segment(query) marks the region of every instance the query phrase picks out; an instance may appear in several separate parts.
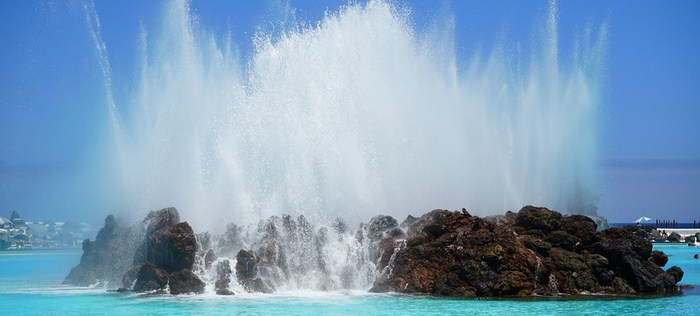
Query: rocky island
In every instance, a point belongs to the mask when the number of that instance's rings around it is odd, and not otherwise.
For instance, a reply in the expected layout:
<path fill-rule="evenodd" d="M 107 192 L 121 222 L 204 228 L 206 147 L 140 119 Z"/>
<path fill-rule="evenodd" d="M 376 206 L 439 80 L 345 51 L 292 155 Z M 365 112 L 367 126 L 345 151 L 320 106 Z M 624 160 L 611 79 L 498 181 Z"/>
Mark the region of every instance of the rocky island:
<path fill-rule="evenodd" d="M 373 292 L 392 292 L 459 297 L 504 296 L 653 293 L 676 293 L 684 272 L 676 266 L 663 270 L 668 258 L 661 251 L 653 251 L 650 243 L 637 235 L 617 227 L 596 232 L 596 223 L 587 216 L 562 214 L 541 207 L 525 206 L 519 212 L 483 218 L 471 215 L 465 209 L 461 211 L 434 210 L 418 218 L 410 216 L 402 223 L 389 216 L 377 216 L 353 231 L 339 219 L 328 227 L 311 225 L 304 217 L 274 216 L 249 229 L 231 224 L 222 236 L 213 236 L 208 233 L 195 234 L 187 222 L 181 222 L 176 208 L 168 208 L 150 213 L 141 223 L 127 227 L 120 227 L 110 215 L 94 241 L 84 240 L 81 263 L 73 268 L 63 283 L 83 286 L 100 283 L 119 290 L 161 294 L 202 293 L 208 288 L 220 295 L 233 295 L 237 291 L 272 293 L 280 289 L 301 288 L 313 290 L 368 289 Z"/>
<path fill-rule="evenodd" d="M 408 226 L 407 239 L 399 241 L 389 237 L 382 251 L 392 256 L 392 260 L 380 260 L 379 265 L 382 271 L 370 291 L 379 292 L 393 291 L 398 292 L 470 297 L 478 296 L 545 295 L 595 293 L 671 293 L 678 290 L 676 284 L 683 276 L 682 270 L 675 266 L 665 271 L 661 267 L 669 260 L 661 251 L 652 251 L 651 243 L 623 229 L 613 228 L 597 233 L 595 224 L 590 218 L 580 215 L 563 216 L 557 212 L 527 205 L 516 214 L 511 212 L 494 221 L 469 215 L 465 210 L 461 213 L 436 210 L 412 221 Z"/>

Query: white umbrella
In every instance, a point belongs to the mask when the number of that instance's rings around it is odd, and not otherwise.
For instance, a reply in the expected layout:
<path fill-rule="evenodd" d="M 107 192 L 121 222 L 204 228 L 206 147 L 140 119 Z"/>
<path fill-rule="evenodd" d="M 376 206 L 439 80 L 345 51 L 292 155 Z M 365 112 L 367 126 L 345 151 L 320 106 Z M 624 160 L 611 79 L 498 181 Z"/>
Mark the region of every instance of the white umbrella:
<path fill-rule="evenodd" d="M 641 222 L 645 222 L 652 221 L 652 218 L 646 217 L 642 217 L 638 219 L 634 222 L 638 223 Z"/>

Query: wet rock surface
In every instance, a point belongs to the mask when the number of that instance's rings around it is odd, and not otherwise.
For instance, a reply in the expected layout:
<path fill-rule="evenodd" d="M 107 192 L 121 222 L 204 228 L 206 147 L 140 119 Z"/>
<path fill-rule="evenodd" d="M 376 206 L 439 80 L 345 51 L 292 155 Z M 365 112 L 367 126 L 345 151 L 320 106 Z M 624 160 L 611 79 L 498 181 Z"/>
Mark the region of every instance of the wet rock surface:
<path fill-rule="evenodd" d="M 179 222 L 179 212 L 173 207 L 150 213 L 144 220 L 145 225 L 147 222 L 146 240 L 134 255 L 134 268 L 139 270 L 136 277 L 133 290 L 137 292 L 169 290 L 169 294 L 196 293 L 203 293 L 205 284 L 192 272 L 197 248 L 197 241 L 194 233 L 188 222 Z M 161 283 L 166 277 L 166 285 Z M 125 279 L 129 276 L 125 275 Z"/>
<path fill-rule="evenodd" d="M 179 222 L 179 212 L 173 207 L 149 213 L 142 223 L 126 228 L 119 227 L 111 214 L 106 218 L 105 225 L 98 234 L 94 242 L 86 240 L 83 245 L 84 252 L 79 265 L 73 268 L 63 283 L 85 286 L 96 283 L 96 280 L 105 280 L 113 284 L 121 284 L 124 289 L 131 289 L 137 292 L 147 292 L 176 294 L 185 293 L 203 293 L 205 284 L 192 272 L 196 251 L 196 239 L 193 231 L 187 222 Z"/>
<path fill-rule="evenodd" d="M 139 269 L 136 280 L 134 284 L 133 291 L 138 292 L 153 292 L 159 294 L 163 294 L 167 293 L 174 294 L 197 293 L 203 293 L 205 284 L 190 270 L 184 269 L 171 274 L 165 270 L 158 267 L 154 263 L 146 262 Z"/>
<path fill-rule="evenodd" d="M 234 293 L 229 289 L 229 285 L 231 280 L 231 275 L 232 271 L 231 269 L 229 260 L 224 260 L 219 262 L 216 268 L 217 274 L 217 279 L 215 283 L 215 290 L 218 295 L 234 295 Z"/>
<path fill-rule="evenodd" d="M 232 287 L 238 291 L 272 293 L 279 288 L 297 288 L 309 290 L 370 289 L 374 292 L 396 292 L 458 297 L 580 294 L 585 293 L 676 293 L 684 272 L 675 266 L 663 271 L 669 257 L 659 251 L 652 251 L 651 244 L 634 232 L 618 228 L 596 231 L 597 225 L 590 217 L 579 215 L 566 216 L 542 207 L 525 206 L 519 212 L 482 218 L 473 216 L 464 208 L 460 211 L 434 210 L 420 217 L 409 216 L 400 224 L 391 216 L 376 216 L 352 230 L 339 218 L 328 226 L 313 226 L 302 214 L 295 219 L 288 215 L 273 216 L 256 224 L 244 226 L 229 224 L 223 235 L 195 234 L 187 222 L 181 222 L 177 209 L 167 208 L 150 214 L 138 225 L 122 229 L 110 215 L 94 242 L 85 240 L 82 260 L 66 278 L 66 284 L 89 285 L 101 281 L 122 285 L 121 290 L 161 294 L 202 293 L 209 282 L 218 295 L 234 295 Z"/>
<path fill-rule="evenodd" d="M 138 228 L 134 227 L 125 228 L 120 226 L 112 215 L 106 217 L 104 226 L 98 233 L 94 242 L 87 239 L 83 242 L 82 248 L 83 252 L 80 263 L 72 269 L 69 274 L 65 279 L 63 283 L 79 286 L 87 286 L 97 284 L 120 284 L 123 274 L 129 270 L 132 266 L 133 254 L 135 250 L 135 244 L 143 239 Z"/>
<path fill-rule="evenodd" d="M 380 240 L 388 235 L 392 234 L 393 229 L 398 227 L 398 221 L 391 216 L 379 215 L 372 218 L 369 222 L 366 227 L 368 236 L 371 240 L 375 241 Z"/>
<path fill-rule="evenodd" d="M 193 293 L 200 294 L 204 292 L 205 283 L 199 279 L 200 278 L 191 271 L 192 270 L 186 269 L 182 269 L 170 275 L 170 285 L 169 283 L 170 294 L 180 294 Z"/>
<path fill-rule="evenodd" d="M 682 277 L 682 270 L 674 266 L 666 271 L 661 268 L 668 260 L 661 252 L 652 252 L 651 244 L 638 236 L 619 228 L 596 232 L 596 224 L 592 219 L 581 215 L 565 216 L 545 208 L 526 206 L 517 213 L 487 220 L 469 215 L 467 211 L 455 212 L 435 210 L 411 222 L 406 240 L 383 239 L 387 242 L 393 242 L 396 248 L 391 259 L 372 286 L 372 292 L 397 292 L 469 297 L 476 296 L 547 295 L 593 293 L 673 293 L 679 290 L 676 284 Z"/>
<path fill-rule="evenodd" d="M 250 251 L 240 250 L 236 257 L 237 261 L 236 268 L 236 273 L 238 281 L 248 292 L 253 292 L 270 293 L 274 292 L 274 287 L 269 279 L 259 277 L 259 264 L 261 260 L 256 254 Z"/>
<path fill-rule="evenodd" d="M 229 241 L 246 243 L 235 256 L 236 260 L 236 279 L 246 292 L 255 292 L 270 293 L 281 287 L 295 287 L 311 290 L 323 291 L 345 289 L 366 289 L 372 282 L 368 280 L 374 276 L 374 264 L 371 260 L 375 248 L 368 235 L 367 224 L 356 231 L 350 230 L 342 220 L 337 219 L 329 226 L 313 226 L 302 214 L 295 219 L 291 215 L 274 216 L 259 222 L 252 238 L 247 238 L 250 234 L 250 229 L 244 234 L 245 229 L 231 224 L 224 238 Z M 376 234 L 384 234 L 384 230 L 377 230 Z"/>
<path fill-rule="evenodd" d="M 196 242 L 193 230 L 186 221 L 169 226 L 163 228 L 153 233 L 147 242 L 147 247 L 146 262 L 150 262 L 170 273 L 174 273 L 184 269 L 191 270 L 194 263 L 196 248 Z"/>
<path fill-rule="evenodd" d="M 156 232 L 168 227 L 175 225 L 180 222 L 179 212 L 173 207 L 169 207 L 153 212 L 149 213 L 144 220 L 144 223 L 147 223 L 147 237 L 149 237 Z"/>
<path fill-rule="evenodd" d="M 139 267 L 134 286 L 132 291 L 142 292 L 162 290 L 166 288 L 170 279 L 170 275 L 164 270 L 159 268 L 151 263 L 145 263 Z"/>

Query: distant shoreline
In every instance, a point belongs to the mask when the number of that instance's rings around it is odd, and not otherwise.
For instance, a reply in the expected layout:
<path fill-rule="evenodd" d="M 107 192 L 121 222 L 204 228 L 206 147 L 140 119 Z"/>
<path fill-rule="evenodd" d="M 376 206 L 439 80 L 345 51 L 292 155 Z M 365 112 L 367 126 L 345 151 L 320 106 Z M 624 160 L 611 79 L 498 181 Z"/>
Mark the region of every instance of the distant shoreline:
<path fill-rule="evenodd" d="M 19 249 L 10 249 L 8 248 L 4 249 L 0 249 L 0 253 L 15 252 L 32 252 L 51 251 L 49 252 L 58 251 L 65 251 L 69 250 L 74 251 L 82 251 L 82 247 L 55 247 L 51 248 L 39 248 L 27 249 L 23 248 Z"/>
<path fill-rule="evenodd" d="M 630 222 L 632 223 L 608 223 L 608 224 L 611 228 L 613 227 L 617 227 L 622 228 L 625 226 L 635 226 L 638 224 L 634 222 Z M 678 222 L 676 228 L 681 229 L 693 229 L 693 222 L 683 223 Z M 641 223 L 641 227 L 642 226 L 656 227 L 656 223 Z M 670 228 L 658 227 L 660 228 L 656 228 L 660 230 L 664 229 L 668 229 Z"/>

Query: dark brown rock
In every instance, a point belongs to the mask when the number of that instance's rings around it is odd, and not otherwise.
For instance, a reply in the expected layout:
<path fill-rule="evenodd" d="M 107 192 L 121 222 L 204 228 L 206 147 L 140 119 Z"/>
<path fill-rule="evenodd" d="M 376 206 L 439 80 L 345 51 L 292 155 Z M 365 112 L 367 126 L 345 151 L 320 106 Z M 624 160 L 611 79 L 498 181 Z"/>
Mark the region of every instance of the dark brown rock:
<path fill-rule="evenodd" d="M 191 270 L 194 263 L 196 251 L 196 240 L 192 229 L 187 222 L 183 222 L 164 228 L 153 233 L 148 242 L 146 261 L 154 264 L 170 273 L 185 269 Z"/>
<path fill-rule="evenodd" d="M 439 222 L 450 216 L 451 216 L 452 212 L 445 210 L 440 209 L 436 209 L 416 219 L 412 220 L 410 225 L 408 225 L 407 234 L 409 237 L 414 236 L 422 232 L 425 226 L 430 224 Z"/>
<path fill-rule="evenodd" d="M 143 222 L 148 225 L 146 232 L 146 240 L 135 252 L 133 261 L 135 265 L 142 262 L 134 284 L 134 291 L 149 291 L 158 290 L 158 293 L 165 293 L 166 288 L 162 284 L 163 278 L 167 277 L 168 286 L 170 294 L 203 293 L 205 284 L 191 271 L 196 257 L 197 241 L 195 234 L 187 222 L 179 222 L 179 214 L 175 208 L 167 208 L 149 214 Z M 132 279 L 128 273 L 122 278 L 125 284 Z M 213 251 L 208 259 L 212 260 Z"/>
<path fill-rule="evenodd" d="M 526 247 L 533 250 L 537 251 L 541 255 L 547 256 L 549 251 L 552 247 L 552 244 L 537 237 L 530 235 L 522 235 L 521 240 Z"/>
<path fill-rule="evenodd" d="M 519 271 L 505 271 L 504 273 L 500 274 L 499 278 L 494 287 L 495 293 L 501 296 L 524 295 L 528 295 L 532 293 L 533 284 L 532 283 L 533 279 L 523 273 Z"/>
<path fill-rule="evenodd" d="M 200 280 L 192 271 L 187 269 L 184 269 L 174 273 L 170 277 L 170 282 L 169 286 L 171 294 L 180 294 L 193 293 L 200 294 L 204 292 L 205 283 Z"/>
<path fill-rule="evenodd" d="M 227 288 L 223 288 L 221 289 L 217 289 L 216 292 L 217 295 L 222 295 L 226 296 L 235 295 L 235 293 L 229 289 Z"/>
<path fill-rule="evenodd" d="M 532 271 L 536 262 L 533 253 L 528 252 L 527 248 L 513 245 L 515 236 L 512 230 L 502 229 L 504 226 L 472 216 L 468 217 L 460 212 L 452 212 L 441 210 L 435 210 L 415 220 L 408 229 L 409 233 L 405 245 L 399 245 L 390 269 L 385 270 L 375 282 L 372 291 L 378 292 L 389 291 L 455 296 L 496 295 L 503 293 L 531 293 L 536 287 L 530 282 L 519 282 L 523 275 L 533 281 L 535 276 L 527 267 L 532 264 Z M 499 278 L 500 274 L 508 270 L 517 271 L 512 278 Z"/>
<path fill-rule="evenodd" d="M 562 222 L 562 230 L 575 237 L 579 239 L 583 247 L 586 247 L 595 242 L 596 232 L 597 227 L 595 221 L 588 216 L 580 215 L 571 215 L 563 217 Z"/>
<path fill-rule="evenodd" d="M 205 284 L 191 271 L 184 269 L 172 274 L 168 274 L 164 269 L 160 269 L 152 263 L 148 262 L 141 266 L 138 272 L 136 281 L 134 285 L 133 291 L 138 292 L 148 292 L 155 291 L 155 293 L 165 293 L 165 289 L 169 289 L 170 294 L 203 293 Z"/>
<path fill-rule="evenodd" d="M 563 217 L 560 213 L 549 210 L 543 207 L 525 206 L 517 214 L 515 218 L 515 225 L 521 227 L 528 229 L 537 229 L 545 232 L 549 232 L 561 229 Z"/>
<path fill-rule="evenodd" d="M 142 292 L 155 291 L 165 289 L 168 284 L 170 277 L 168 273 L 164 270 L 159 268 L 152 263 L 144 263 L 140 268 L 137 275 L 137 279 L 134 285 L 133 291 L 138 292 Z"/>
<path fill-rule="evenodd" d="M 375 249 L 376 254 L 375 255 L 378 259 L 377 266 L 377 270 L 381 271 L 385 267 L 388 265 L 390 259 L 394 252 L 396 246 L 395 243 L 395 239 L 391 237 L 383 239 Z"/>
<path fill-rule="evenodd" d="M 545 241 L 549 243 L 554 247 L 561 248 L 566 250 L 573 251 L 575 247 L 581 244 L 581 239 L 566 232 L 562 230 L 558 230 L 552 232 L 544 238 L 544 242 Z"/>
<path fill-rule="evenodd" d="M 452 296 L 487 296 L 579 294 L 583 292 L 602 293 L 630 293 L 637 292 L 670 293 L 679 291 L 676 284 L 682 276 L 682 271 L 676 267 L 664 272 L 657 264 L 663 257 L 658 253 L 649 261 L 652 251 L 650 243 L 623 229 L 611 229 L 596 233 L 596 225 L 589 217 L 575 215 L 563 217 L 560 213 L 543 208 L 526 206 L 516 214 L 511 213 L 503 217 L 493 217 L 488 220 L 458 212 L 435 210 L 409 222 L 405 243 L 386 238 L 376 245 L 379 252 L 392 254 L 391 261 L 380 255 L 379 268 L 387 265 L 374 283 L 371 292 L 389 291 Z"/>

